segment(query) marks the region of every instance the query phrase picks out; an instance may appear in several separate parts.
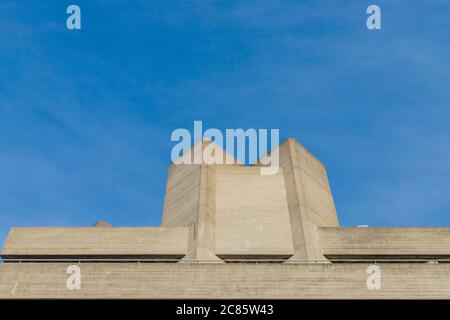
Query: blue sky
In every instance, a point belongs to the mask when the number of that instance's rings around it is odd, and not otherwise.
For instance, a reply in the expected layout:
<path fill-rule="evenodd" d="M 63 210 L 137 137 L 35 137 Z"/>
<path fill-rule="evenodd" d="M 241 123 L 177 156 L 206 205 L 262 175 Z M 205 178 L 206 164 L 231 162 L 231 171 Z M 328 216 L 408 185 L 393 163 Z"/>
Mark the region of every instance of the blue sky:
<path fill-rule="evenodd" d="M 3 1 L 0 6 L 0 244 L 11 226 L 89 226 L 101 218 L 117 226 L 160 225 L 166 175 L 173 143 L 169 137 L 175 128 L 192 128 L 194 120 L 201 120 L 206 128 L 279 128 L 282 140 L 291 135 L 299 140 L 326 164 L 341 224 L 346 226 L 364 224 L 375 226 L 450 226 L 450 5 L 449 1 L 232 1 Z M 82 31 L 68 31 L 65 25 L 67 5 L 78 4 L 82 12 Z M 370 32 L 366 27 L 366 9 L 369 4 L 378 4 L 382 11 L 382 30 Z"/>

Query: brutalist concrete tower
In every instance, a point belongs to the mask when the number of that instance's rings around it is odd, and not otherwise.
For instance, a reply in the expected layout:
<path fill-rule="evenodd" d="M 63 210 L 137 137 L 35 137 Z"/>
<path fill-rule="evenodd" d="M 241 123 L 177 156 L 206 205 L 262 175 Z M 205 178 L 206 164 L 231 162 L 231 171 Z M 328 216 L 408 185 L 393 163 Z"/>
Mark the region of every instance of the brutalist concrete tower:
<path fill-rule="evenodd" d="M 274 151 L 279 152 L 280 168 L 274 175 L 260 175 L 260 164 L 245 166 L 236 161 L 232 164 L 172 164 L 169 169 L 161 227 L 115 227 L 103 222 L 91 227 L 12 228 L 1 254 L 4 260 L 0 267 L 0 298 L 450 298 L 450 228 L 392 228 L 340 227 L 326 170 L 323 164 L 295 139 L 289 138 Z M 68 267 L 78 266 L 81 286 L 75 289 L 67 287 Z M 214 148 L 215 153 L 225 157 L 226 153 L 211 142 L 203 141 L 198 148 Z M 377 286 L 370 285 L 374 270 L 377 274 Z M 182 157 L 194 157 L 195 153 L 189 152 Z"/>

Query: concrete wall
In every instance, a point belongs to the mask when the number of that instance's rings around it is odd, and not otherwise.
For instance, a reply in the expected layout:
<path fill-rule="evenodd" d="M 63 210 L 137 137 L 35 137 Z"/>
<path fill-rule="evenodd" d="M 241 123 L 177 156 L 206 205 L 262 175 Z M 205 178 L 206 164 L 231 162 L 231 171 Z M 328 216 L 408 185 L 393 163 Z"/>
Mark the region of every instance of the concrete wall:
<path fill-rule="evenodd" d="M 339 226 L 333 198 L 327 175 L 326 170 L 322 163 L 303 147 L 299 142 L 289 137 L 272 152 L 279 152 L 280 164 L 284 173 L 286 191 L 292 232 L 294 240 L 295 254 L 291 259 L 324 259 L 321 253 L 318 243 L 317 226 Z"/>
<path fill-rule="evenodd" d="M 131 255 L 144 256 L 151 255 L 163 257 L 183 257 L 187 251 L 188 228 L 180 227 L 169 228 L 151 227 L 131 227 L 109 228 L 81 227 L 64 228 L 58 227 L 44 227 L 34 228 L 12 228 L 1 252 L 2 256 L 10 257 L 25 256 L 50 256 L 54 255 L 73 256 L 100 255 Z"/>
<path fill-rule="evenodd" d="M 302 145 L 297 141 L 291 141 L 295 149 L 295 157 L 297 158 L 301 180 L 302 191 L 304 196 L 305 205 L 310 209 L 309 214 L 309 218 L 314 225 L 321 226 L 339 226 L 338 218 L 327 173 L 324 165 L 315 157 Z"/>
<path fill-rule="evenodd" d="M 374 298 L 450 298 L 450 264 L 379 264 L 381 272 L 381 290 L 368 290 L 366 284 L 368 276 L 367 271 L 368 264 L 252 264 L 183 264 L 149 263 L 134 264 L 116 263 L 81 264 L 81 290 L 67 290 L 66 285 L 68 263 L 43 263 L 39 264 L 29 263 L 0 263 L 0 298 L 159 298 L 335 298 L 339 299 L 344 298 L 369 299 Z"/>
<path fill-rule="evenodd" d="M 262 257 L 266 256 L 287 257 L 294 255 L 293 243 L 288 210 L 283 172 L 280 170 L 277 175 L 260 176 L 260 169 L 256 167 L 240 167 L 218 166 L 215 169 L 216 175 L 215 212 L 216 228 L 215 245 L 215 254 L 221 257 L 232 257 L 236 256 L 247 257 Z"/>
<path fill-rule="evenodd" d="M 200 165 L 172 165 L 169 168 L 166 189 L 162 222 L 162 227 L 183 226 L 190 226 L 196 219 L 198 214 L 200 187 L 200 178 L 201 176 Z"/>
<path fill-rule="evenodd" d="M 221 260 L 214 254 L 215 240 L 215 194 L 216 190 L 215 173 L 215 169 L 217 165 L 212 164 L 216 161 L 222 163 L 231 159 L 232 165 L 226 165 L 230 167 L 241 167 L 242 164 L 215 144 L 210 141 L 201 141 L 189 150 L 173 164 L 169 168 L 164 205 L 162 226 L 189 226 L 188 251 L 184 260 L 206 261 L 211 260 Z M 182 164 L 187 162 L 200 164 Z"/>
<path fill-rule="evenodd" d="M 347 257 L 388 256 L 421 257 L 446 256 L 450 257 L 450 228 L 392 228 L 387 227 L 367 228 L 362 227 L 340 228 L 319 228 L 320 247 L 324 255 L 328 257 Z"/>

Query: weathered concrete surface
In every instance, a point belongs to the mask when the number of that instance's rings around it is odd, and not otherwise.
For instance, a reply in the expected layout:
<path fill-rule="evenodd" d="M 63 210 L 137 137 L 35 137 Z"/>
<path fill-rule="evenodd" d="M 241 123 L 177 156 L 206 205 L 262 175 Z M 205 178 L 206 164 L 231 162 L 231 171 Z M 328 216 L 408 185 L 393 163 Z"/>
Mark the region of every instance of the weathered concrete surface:
<path fill-rule="evenodd" d="M 290 259 L 323 259 L 318 243 L 317 226 L 339 226 L 338 220 L 333 198 L 326 171 L 324 165 L 296 140 L 289 138 L 276 148 L 273 152 L 279 152 L 280 161 L 280 165 L 283 170 L 285 179 L 287 199 L 295 250 L 295 255 Z"/>
<path fill-rule="evenodd" d="M 73 256 L 104 255 L 108 256 L 127 255 L 146 256 L 150 255 L 163 257 L 184 256 L 187 251 L 188 228 L 184 227 L 165 228 L 157 227 L 121 227 L 117 228 L 81 227 L 23 227 L 19 228 L 12 228 L 2 250 L 1 255 L 5 257 L 28 256 Z"/>
<path fill-rule="evenodd" d="M 199 202 L 201 170 L 200 171 L 201 165 L 171 165 L 169 169 L 167 181 L 162 222 L 162 227 L 186 226 L 190 226 L 196 219 L 199 207 Z"/>
<path fill-rule="evenodd" d="M 216 228 L 215 217 L 215 166 L 211 166 L 201 165 L 200 170 L 200 178 L 199 203 L 198 210 L 195 221 L 191 226 L 191 234 L 188 246 L 188 253 L 185 259 L 204 260 L 221 260 L 216 256 L 214 244 Z"/>
<path fill-rule="evenodd" d="M 293 241 L 291 230 L 286 194 L 284 176 L 281 168 L 277 175 L 261 176 L 259 167 L 243 167 L 215 166 L 216 175 L 215 214 L 216 225 L 215 254 L 221 257 L 263 257 L 267 256 L 276 257 L 289 257 L 294 254 Z"/>
<path fill-rule="evenodd" d="M 0 298 L 207 298 L 298 298 L 331 298 L 340 299 L 344 298 L 361 299 L 384 298 L 450 298 L 450 264 L 379 264 L 381 272 L 381 290 L 369 290 L 366 285 L 368 264 L 254 264 L 216 264 L 116 263 L 81 264 L 81 290 L 68 290 L 66 284 L 68 263 L 5 263 L 0 265 Z"/>
<path fill-rule="evenodd" d="M 357 227 L 322 227 L 318 229 L 321 249 L 323 254 L 328 257 L 357 257 L 378 256 L 433 257 L 446 256 L 450 257 L 450 228 L 432 228 L 380 227 L 365 228 Z"/>
<path fill-rule="evenodd" d="M 216 193 L 215 170 L 216 167 L 215 162 L 224 163 L 229 159 L 233 164 L 228 167 L 241 166 L 242 164 L 211 141 L 200 141 L 185 154 L 179 158 L 170 166 L 165 195 L 162 225 L 167 227 L 178 226 L 189 226 L 188 251 L 184 259 L 201 261 L 206 260 L 220 260 L 215 253 L 215 197 Z"/>

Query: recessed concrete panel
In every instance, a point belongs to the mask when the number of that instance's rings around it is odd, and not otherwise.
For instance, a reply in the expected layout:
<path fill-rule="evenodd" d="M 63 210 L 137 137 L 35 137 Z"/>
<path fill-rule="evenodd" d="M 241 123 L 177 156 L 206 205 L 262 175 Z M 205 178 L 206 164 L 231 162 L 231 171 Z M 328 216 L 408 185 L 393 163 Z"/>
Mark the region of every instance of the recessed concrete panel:
<path fill-rule="evenodd" d="M 237 257 L 270 256 L 287 257 L 294 254 L 293 243 L 283 173 L 281 169 L 278 174 L 269 176 L 261 176 L 259 167 L 230 167 L 222 166 L 216 168 L 215 223 L 216 227 L 215 242 L 215 253 L 221 257 Z"/>

